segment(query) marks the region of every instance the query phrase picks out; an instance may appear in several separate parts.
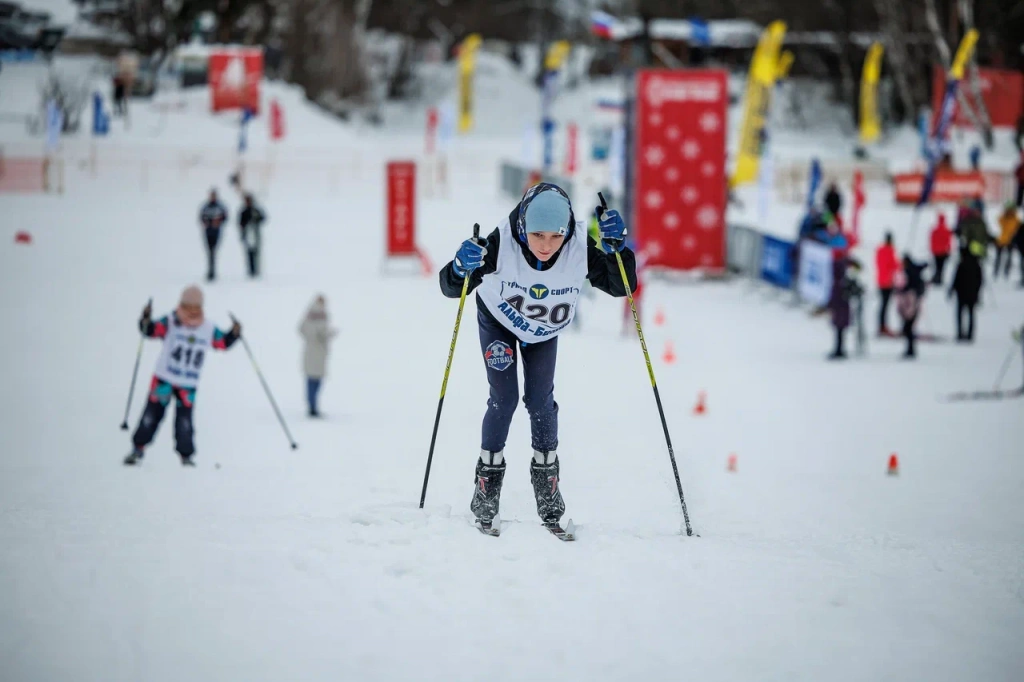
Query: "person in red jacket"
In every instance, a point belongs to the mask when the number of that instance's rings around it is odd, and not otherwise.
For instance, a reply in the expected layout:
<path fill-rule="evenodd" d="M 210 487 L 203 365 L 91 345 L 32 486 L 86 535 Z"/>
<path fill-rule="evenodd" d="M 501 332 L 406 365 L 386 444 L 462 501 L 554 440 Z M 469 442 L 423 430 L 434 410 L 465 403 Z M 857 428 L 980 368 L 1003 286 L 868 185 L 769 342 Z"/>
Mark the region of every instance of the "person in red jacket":
<path fill-rule="evenodd" d="M 894 285 L 894 275 L 900 270 L 902 266 L 892 242 L 892 233 L 888 231 L 885 235 L 885 242 L 876 251 L 876 265 L 877 281 L 881 296 L 881 304 L 879 316 L 878 336 L 894 336 L 887 326 L 887 312 Z"/>
<path fill-rule="evenodd" d="M 949 256 L 951 249 L 952 231 L 948 228 L 946 218 L 944 214 L 940 213 L 937 222 L 930 235 L 930 244 L 931 250 L 935 263 L 935 271 L 931 283 L 935 285 L 942 285 L 943 279 L 944 266 Z"/>

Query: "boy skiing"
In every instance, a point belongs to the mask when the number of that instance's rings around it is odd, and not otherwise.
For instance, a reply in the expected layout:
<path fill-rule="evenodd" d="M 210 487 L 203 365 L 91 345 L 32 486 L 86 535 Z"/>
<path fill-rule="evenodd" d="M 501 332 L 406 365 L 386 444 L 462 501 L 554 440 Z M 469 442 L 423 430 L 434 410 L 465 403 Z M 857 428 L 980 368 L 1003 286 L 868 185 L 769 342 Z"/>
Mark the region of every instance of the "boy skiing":
<path fill-rule="evenodd" d="M 503 453 L 511 420 L 519 398 L 517 358 L 522 357 L 524 380 L 524 403 L 530 415 L 533 455 L 530 468 L 539 517 L 550 528 L 557 528 L 565 507 L 560 488 L 557 427 L 558 407 L 553 395 L 558 335 L 571 324 L 584 280 L 614 297 L 627 296 L 615 255 L 620 253 L 631 291 L 636 289 L 635 255 L 625 244 L 626 226 L 617 211 L 597 209 L 603 252 L 582 223 L 577 223 L 566 193 L 554 184 L 540 183 L 530 188 L 505 221 L 485 240 L 466 239 L 455 256 L 439 273 L 440 286 L 445 297 L 459 298 L 467 276 L 469 290 L 477 289 L 479 337 L 490 391 L 482 426 L 481 451 L 476 465 L 475 490 L 470 507 L 483 531 L 489 531 L 498 512 L 501 488 L 506 467 Z"/>
<path fill-rule="evenodd" d="M 155 321 L 151 319 L 152 308 L 148 303 L 139 322 L 139 329 L 145 337 L 163 339 L 164 343 L 152 380 L 147 405 L 132 439 L 133 450 L 124 460 L 124 465 L 135 465 L 142 461 L 144 448 L 152 441 L 172 397 L 176 401 L 175 424 L 176 449 L 184 466 L 195 466 L 192 458 L 194 453 L 192 412 L 196 390 L 206 354 L 210 349 L 225 350 L 233 345 L 241 335 L 241 325 L 236 321 L 226 334 L 203 316 L 203 292 L 194 284 L 183 291 L 178 307 L 174 312 Z"/>

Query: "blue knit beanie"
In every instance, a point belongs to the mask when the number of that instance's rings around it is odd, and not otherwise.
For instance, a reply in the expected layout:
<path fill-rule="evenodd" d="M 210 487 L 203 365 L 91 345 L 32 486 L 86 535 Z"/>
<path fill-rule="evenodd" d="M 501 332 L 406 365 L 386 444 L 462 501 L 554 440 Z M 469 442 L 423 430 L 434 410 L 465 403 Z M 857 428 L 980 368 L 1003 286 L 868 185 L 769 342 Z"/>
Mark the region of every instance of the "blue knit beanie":
<path fill-rule="evenodd" d="M 569 200 L 562 190 L 555 185 L 545 183 L 541 183 L 528 190 L 522 204 L 519 222 L 519 229 L 525 240 L 525 233 L 550 232 L 564 236 L 568 234 L 571 217 L 571 209 Z"/>

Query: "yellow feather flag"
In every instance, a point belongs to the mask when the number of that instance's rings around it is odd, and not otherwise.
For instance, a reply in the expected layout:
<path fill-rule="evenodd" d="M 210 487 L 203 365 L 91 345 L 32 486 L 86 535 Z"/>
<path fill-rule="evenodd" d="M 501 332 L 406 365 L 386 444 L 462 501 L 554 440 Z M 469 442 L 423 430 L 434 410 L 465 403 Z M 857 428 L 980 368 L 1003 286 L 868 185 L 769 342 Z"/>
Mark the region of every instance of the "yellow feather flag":
<path fill-rule="evenodd" d="M 459 50 L 459 97 L 460 105 L 458 129 L 460 133 L 468 132 L 472 127 L 473 123 L 472 104 L 473 75 L 475 70 L 476 58 L 476 53 L 482 41 L 481 36 L 474 33 L 466 37 L 461 44 Z"/>
<path fill-rule="evenodd" d="M 864 144 L 868 144 L 877 140 L 881 133 L 881 127 L 877 99 L 877 88 L 880 77 L 884 46 L 878 42 L 874 42 L 870 47 L 865 58 L 862 70 L 860 97 L 860 141 Z"/>
<path fill-rule="evenodd" d="M 571 46 L 569 42 L 564 40 L 560 40 L 552 44 L 548 49 L 545 60 L 545 70 L 556 70 L 561 68 L 570 52 Z"/>
<path fill-rule="evenodd" d="M 763 131 L 767 114 L 770 107 L 772 90 L 780 70 L 779 52 L 786 32 L 786 24 L 782 21 L 774 21 L 762 33 L 752 59 L 748 79 L 744 110 L 744 116 L 736 165 L 730 184 L 733 187 L 752 182 L 757 178 Z"/>
<path fill-rule="evenodd" d="M 965 67 L 967 62 L 971 57 L 979 37 L 979 32 L 975 29 L 971 29 L 964 36 L 958 48 L 950 70 L 950 76 L 957 81 L 963 78 Z"/>

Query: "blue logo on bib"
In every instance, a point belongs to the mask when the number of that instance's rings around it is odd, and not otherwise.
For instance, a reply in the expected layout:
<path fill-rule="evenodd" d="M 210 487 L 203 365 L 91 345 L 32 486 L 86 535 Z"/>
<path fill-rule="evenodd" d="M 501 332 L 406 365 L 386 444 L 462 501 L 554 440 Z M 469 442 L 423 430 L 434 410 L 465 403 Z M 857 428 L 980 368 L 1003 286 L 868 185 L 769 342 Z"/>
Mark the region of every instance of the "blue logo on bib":
<path fill-rule="evenodd" d="M 535 284 L 530 287 L 529 291 L 530 297 L 536 300 L 541 300 L 547 297 L 549 293 L 549 289 L 545 286 L 541 284 Z"/>
<path fill-rule="evenodd" d="M 507 344 L 499 340 L 491 343 L 486 349 L 484 355 L 486 364 L 489 369 L 494 369 L 498 371 L 503 371 L 512 365 L 514 361 L 514 350 Z"/>

